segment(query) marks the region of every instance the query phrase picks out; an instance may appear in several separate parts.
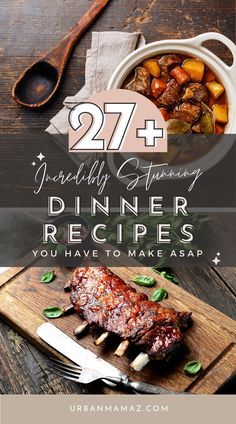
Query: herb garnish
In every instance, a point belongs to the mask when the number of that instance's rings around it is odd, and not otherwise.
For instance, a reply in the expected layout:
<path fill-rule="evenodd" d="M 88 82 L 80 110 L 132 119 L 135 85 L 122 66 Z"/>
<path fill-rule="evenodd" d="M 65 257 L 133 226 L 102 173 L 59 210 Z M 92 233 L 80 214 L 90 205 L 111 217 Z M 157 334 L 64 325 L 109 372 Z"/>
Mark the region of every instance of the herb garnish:
<path fill-rule="evenodd" d="M 150 287 L 153 286 L 156 282 L 155 278 L 150 276 L 137 276 L 130 280 L 132 281 L 137 284 L 137 285 Z"/>
<path fill-rule="evenodd" d="M 164 288 L 160 288 L 156 290 L 152 293 L 151 300 L 157 302 L 158 302 L 166 298 L 167 298 L 168 294 L 168 293 Z"/>
<path fill-rule="evenodd" d="M 185 365 L 184 370 L 185 373 L 190 375 L 194 375 L 200 371 L 202 367 L 201 363 L 197 360 L 194 360 L 189 362 Z"/>
<path fill-rule="evenodd" d="M 57 318 L 64 314 L 64 312 L 62 308 L 58 306 L 48 306 L 50 307 L 46 307 L 43 311 L 43 315 L 48 318 L 50 319 L 55 318 Z"/>
<path fill-rule="evenodd" d="M 170 281 L 175 284 L 178 284 L 179 282 L 177 278 L 174 274 L 171 268 L 167 268 L 163 267 L 159 268 L 160 267 L 153 267 L 152 269 L 164 278 Z"/>
<path fill-rule="evenodd" d="M 40 281 L 44 283 L 48 283 L 52 282 L 55 278 L 56 276 L 54 271 L 49 271 L 45 273 L 41 276 Z"/>

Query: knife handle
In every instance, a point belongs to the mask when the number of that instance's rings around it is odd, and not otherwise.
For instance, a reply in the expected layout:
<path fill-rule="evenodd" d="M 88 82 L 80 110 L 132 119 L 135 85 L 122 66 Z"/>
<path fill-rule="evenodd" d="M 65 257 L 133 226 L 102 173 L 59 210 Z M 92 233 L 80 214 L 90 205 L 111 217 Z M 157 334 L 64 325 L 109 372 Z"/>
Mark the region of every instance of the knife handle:
<path fill-rule="evenodd" d="M 177 394 L 177 392 L 167 389 L 163 388 L 159 386 L 156 386 L 139 381 L 133 381 L 129 380 L 125 382 L 122 382 L 125 386 L 134 390 L 138 393 L 149 394 L 158 394 L 162 395 L 171 394 Z"/>
<path fill-rule="evenodd" d="M 120 384 L 127 388 L 131 389 L 137 393 L 141 394 L 158 394 L 162 395 L 171 394 L 188 394 L 184 392 L 183 393 L 177 392 L 157 386 L 152 385 L 145 383 L 141 381 L 133 381 L 131 380 L 127 377 L 122 378 L 110 377 L 106 378 L 106 379 L 114 383 Z"/>

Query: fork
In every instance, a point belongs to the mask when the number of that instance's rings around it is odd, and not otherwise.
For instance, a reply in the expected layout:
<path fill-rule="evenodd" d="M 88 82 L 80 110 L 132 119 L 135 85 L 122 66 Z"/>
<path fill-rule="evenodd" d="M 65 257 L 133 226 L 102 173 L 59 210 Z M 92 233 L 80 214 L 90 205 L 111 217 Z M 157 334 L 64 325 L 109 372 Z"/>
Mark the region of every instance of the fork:
<path fill-rule="evenodd" d="M 92 369 L 85 368 L 78 365 L 70 365 L 58 360 L 53 358 L 48 358 L 50 359 L 49 368 L 57 375 L 73 381 L 85 384 L 88 384 L 95 381 L 104 380 L 108 381 L 115 384 L 118 384 L 126 388 L 131 389 L 138 393 L 155 394 L 159 394 L 163 395 L 168 394 L 177 394 L 179 393 L 161 387 L 152 385 L 139 381 L 134 381 L 130 380 L 128 376 L 122 377 L 114 377 L 103 375 L 96 370 Z"/>

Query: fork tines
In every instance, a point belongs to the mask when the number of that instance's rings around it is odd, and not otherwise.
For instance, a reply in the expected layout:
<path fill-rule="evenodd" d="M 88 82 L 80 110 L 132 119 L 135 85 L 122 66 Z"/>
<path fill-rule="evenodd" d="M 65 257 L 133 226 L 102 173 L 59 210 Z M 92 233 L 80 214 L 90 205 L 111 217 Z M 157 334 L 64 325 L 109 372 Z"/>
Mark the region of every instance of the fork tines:
<path fill-rule="evenodd" d="M 67 364 L 63 362 L 53 358 L 50 358 L 49 367 L 51 371 L 60 376 L 71 380 L 74 381 L 78 382 L 82 370 L 81 367 L 74 365 Z"/>

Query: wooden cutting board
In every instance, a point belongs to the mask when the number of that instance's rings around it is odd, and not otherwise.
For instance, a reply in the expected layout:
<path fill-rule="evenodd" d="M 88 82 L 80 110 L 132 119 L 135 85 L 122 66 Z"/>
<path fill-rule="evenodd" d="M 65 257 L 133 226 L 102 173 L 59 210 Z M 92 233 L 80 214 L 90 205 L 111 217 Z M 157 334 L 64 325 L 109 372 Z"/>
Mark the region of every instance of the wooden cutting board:
<path fill-rule="evenodd" d="M 111 269 L 126 281 L 136 275 L 153 275 L 157 281 L 156 288 L 140 288 L 149 295 L 158 287 L 165 287 L 169 294 L 168 299 L 162 301 L 163 305 L 172 306 L 180 310 L 188 310 L 193 312 L 193 324 L 186 334 L 186 347 L 179 357 L 168 365 L 161 364 L 156 361 L 149 364 L 139 373 L 130 372 L 129 364 L 134 357 L 135 353 L 132 349 L 120 359 L 113 354 L 118 343 L 111 338 L 98 348 L 94 343 L 94 336 L 90 333 L 79 339 L 79 343 L 97 354 L 135 379 L 139 379 L 152 384 L 157 384 L 173 390 L 207 394 L 214 393 L 234 373 L 236 361 L 236 347 L 235 343 L 236 325 L 234 321 L 174 284 L 164 279 L 149 269 L 142 267 L 116 267 Z M 40 276 L 50 269 L 41 267 L 11 268 L 0 276 L 0 314 L 12 327 L 43 351 L 50 354 L 55 354 L 36 334 L 37 327 L 45 321 L 41 311 L 47 306 L 55 305 L 63 306 L 69 303 L 69 294 L 63 291 L 64 283 L 69 279 L 70 270 L 63 268 L 54 268 L 56 279 L 50 284 L 40 283 Z M 50 321 L 73 338 L 73 329 L 83 322 L 77 314 L 73 314 Z M 202 372 L 195 376 L 188 376 L 182 371 L 186 362 L 195 359 L 200 360 L 203 366 Z M 134 285 L 137 290 L 141 289 Z M 107 393 L 111 389 L 106 389 Z"/>

